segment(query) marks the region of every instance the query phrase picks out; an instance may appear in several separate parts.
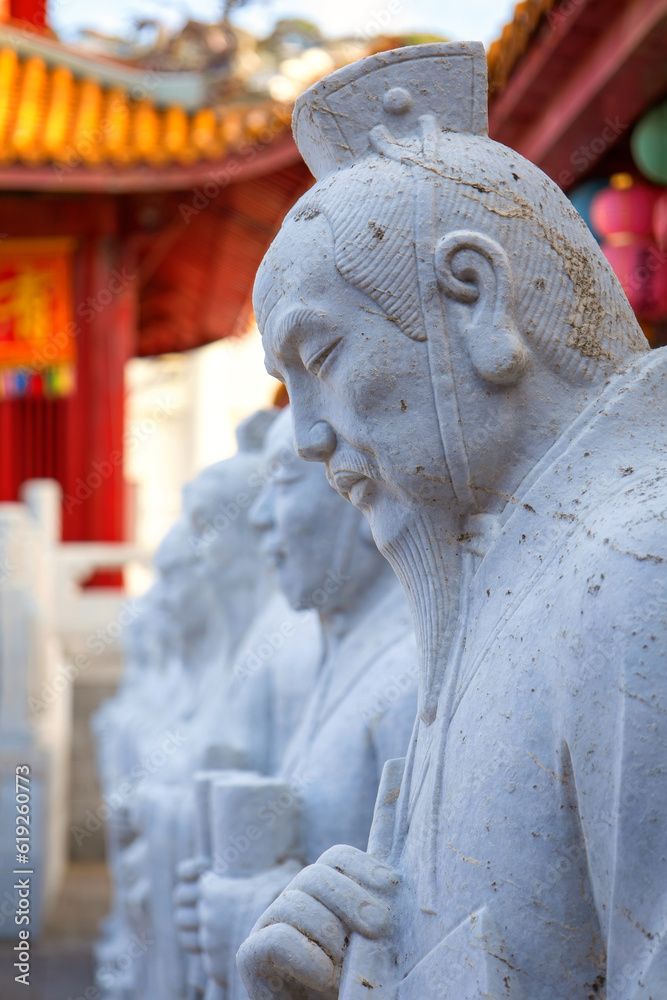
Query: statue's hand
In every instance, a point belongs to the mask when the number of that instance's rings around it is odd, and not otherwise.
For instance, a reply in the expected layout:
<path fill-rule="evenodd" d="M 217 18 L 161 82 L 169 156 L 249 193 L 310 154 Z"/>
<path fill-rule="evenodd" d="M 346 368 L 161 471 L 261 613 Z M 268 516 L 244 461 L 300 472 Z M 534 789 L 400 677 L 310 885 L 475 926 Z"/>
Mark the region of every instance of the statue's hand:
<path fill-rule="evenodd" d="M 336 846 L 324 853 L 317 863 L 302 870 L 277 900 L 266 910 L 237 954 L 237 964 L 251 1000 L 297 1000 L 308 995 L 303 987 L 330 1000 L 337 996 L 345 953 L 352 931 L 376 940 L 390 935 L 392 922 L 391 903 L 399 882 L 397 871 L 371 855 L 348 846 Z"/>
<path fill-rule="evenodd" d="M 238 978 L 235 958 L 238 947 L 247 934 L 257 916 L 278 896 L 301 867 L 296 859 L 289 859 L 275 867 L 239 877 L 223 876 L 209 870 L 200 878 L 198 911 L 199 929 L 199 941 L 202 953 L 204 969 L 209 977 L 235 995 L 242 988 Z"/>
<path fill-rule="evenodd" d="M 111 811 L 109 818 L 107 822 L 111 836 L 119 843 L 122 848 L 127 847 L 140 833 L 133 807 L 131 803 L 124 803 L 117 809 Z"/>
<path fill-rule="evenodd" d="M 234 951 L 231 947 L 236 911 L 236 900 L 234 896 L 234 889 L 240 886 L 243 880 L 235 880 L 224 877 L 208 870 L 200 879 L 198 912 L 199 922 L 199 939 L 203 955 L 204 967 L 208 976 L 225 986 L 229 981 L 230 965 L 233 969 Z"/>
<path fill-rule="evenodd" d="M 200 952 L 199 933 L 199 922 L 197 908 L 199 900 L 199 879 L 208 866 L 207 860 L 201 858 L 192 858 L 179 863 L 177 870 L 177 885 L 173 892 L 174 920 L 177 928 L 179 944 L 187 952 L 196 953 Z"/>

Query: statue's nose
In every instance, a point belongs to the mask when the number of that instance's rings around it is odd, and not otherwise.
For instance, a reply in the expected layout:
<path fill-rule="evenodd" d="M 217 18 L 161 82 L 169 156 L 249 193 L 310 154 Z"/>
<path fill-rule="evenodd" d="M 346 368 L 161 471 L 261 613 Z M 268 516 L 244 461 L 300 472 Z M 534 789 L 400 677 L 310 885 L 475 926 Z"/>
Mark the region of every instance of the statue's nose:
<path fill-rule="evenodd" d="M 271 505 L 269 495 L 271 491 L 270 487 L 265 487 L 262 491 L 256 498 L 249 510 L 249 520 L 252 527 L 258 531 L 265 531 L 271 528 L 273 524 L 273 519 Z"/>
<path fill-rule="evenodd" d="M 326 421 L 319 421 L 311 426 L 309 430 L 296 433 L 296 446 L 297 452 L 301 458 L 307 461 L 326 461 L 334 452 L 336 445 L 336 437 L 332 427 Z"/>

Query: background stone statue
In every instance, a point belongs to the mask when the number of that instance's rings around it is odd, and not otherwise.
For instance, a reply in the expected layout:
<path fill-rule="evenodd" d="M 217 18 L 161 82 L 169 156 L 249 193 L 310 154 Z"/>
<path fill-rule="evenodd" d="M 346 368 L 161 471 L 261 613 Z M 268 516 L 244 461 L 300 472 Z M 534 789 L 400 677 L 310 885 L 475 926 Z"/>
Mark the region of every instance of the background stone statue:
<path fill-rule="evenodd" d="M 279 808 L 273 812 L 238 807 L 238 827 L 234 832 L 229 817 L 218 821 L 227 831 L 212 830 L 212 839 L 219 844 L 213 870 L 205 874 L 196 893 L 185 879 L 177 893 L 177 922 L 187 936 L 198 924 L 206 967 L 228 1000 L 247 997 L 235 967 L 235 952 L 264 908 L 275 899 L 304 864 L 315 861 L 323 851 L 341 840 L 365 848 L 371 823 L 373 806 L 384 761 L 406 751 L 416 712 L 416 646 L 408 608 L 394 572 L 378 552 L 362 514 L 343 502 L 328 484 L 322 468 L 304 462 L 293 452 L 291 418 L 287 411 L 277 418 L 267 438 L 267 484 L 255 502 L 250 516 L 262 537 L 260 546 L 292 608 L 317 610 L 324 638 L 324 654 L 319 673 L 277 770 L 288 796 L 273 794 Z M 284 836 L 284 824 L 290 819 L 297 831 L 288 862 L 282 861 L 269 868 L 265 858 L 254 871 L 247 856 L 235 860 L 244 866 L 241 878 L 225 852 L 244 843 L 248 852 L 254 847 L 246 831 L 249 821 L 257 825 L 263 853 L 267 841 Z M 281 849 L 268 850 L 268 858 L 281 859 Z M 248 789 L 249 799 L 257 792 L 254 779 Z M 198 900 L 199 916 L 193 912 Z"/>
<path fill-rule="evenodd" d="M 201 582 L 186 525 L 179 519 L 160 545 L 154 559 L 157 578 L 149 592 L 138 601 L 132 621 L 125 634 L 126 674 L 117 695 L 102 706 L 93 722 L 97 745 L 98 769 L 103 795 L 110 808 L 105 830 L 113 888 L 113 905 L 96 948 L 99 987 L 112 1000 L 132 1000 L 147 966 L 145 942 L 149 927 L 150 885 L 147 869 L 147 844 L 141 839 L 136 799 L 144 786 L 166 762 L 166 748 L 172 755 L 183 749 L 184 737 L 167 724 L 167 715 L 173 723 L 174 709 L 184 695 L 184 655 L 188 649 L 186 629 L 192 630 L 195 653 L 205 636 L 205 619 L 210 616 L 212 594 L 201 591 Z M 125 960 L 136 942 L 141 946 L 131 962 Z M 186 626 L 180 611 L 192 611 Z"/>
<path fill-rule="evenodd" d="M 368 515 L 377 544 L 397 570 L 413 608 L 420 649 L 419 720 L 405 765 L 389 764 L 367 852 L 337 846 L 304 871 L 259 921 L 237 957 L 251 998 L 288 997 L 506 998 L 635 1000 L 666 995 L 667 691 L 665 609 L 665 351 L 651 352 L 616 279 L 585 224 L 559 189 L 533 165 L 487 137 L 485 61 L 481 44 L 423 45 L 374 56 L 322 80 L 296 103 L 296 139 L 318 182 L 292 210 L 260 269 L 254 300 L 270 370 L 289 387 L 298 453 L 325 464 L 331 484 Z"/>
<path fill-rule="evenodd" d="M 161 1000 L 185 995 L 185 963 L 171 918 L 171 896 L 177 864 L 192 854 L 193 812 L 192 775 L 199 767 L 247 767 L 244 751 L 229 734 L 236 659 L 245 645 L 257 645 L 269 606 L 275 615 L 295 617 L 270 581 L 247 512 L 262 483 L 261 448 L 266 429 L 276 413 L 258 413 L 239 429 L 239 453 L 203 471 L 184 491 L 184 512 L 158 549 L 155 560 L 158 578 L 130 632 L 130 650 L 136 658 L 118 697 L 101 711 L 97 725 L 105 795 L 114 804 L 108 825 L 116 898 L 114 912 L 98 950 L 98 981 L 109 997 Z M 297 616 L 282 650 L 270 653 L 291 662 L 290 643 L 296 643 L 302 655 L 286 686 L 294 700 L 302 704 L 319 656 L 319 637 L 313 617 Z M 245 718 L 245 730 L 254 732 L 256 744 L 268 744 L 273 727 L 254 716 Z M 131 941 L 151 942 L 122 970 Z M 292 712 L 288 724 L 293 724 L 298 708 L 285 693 L 277 705 Z M 243 728 L 235 717 L 235 735 Z M 157 647 L 152 638 L 160 632 Z"/>

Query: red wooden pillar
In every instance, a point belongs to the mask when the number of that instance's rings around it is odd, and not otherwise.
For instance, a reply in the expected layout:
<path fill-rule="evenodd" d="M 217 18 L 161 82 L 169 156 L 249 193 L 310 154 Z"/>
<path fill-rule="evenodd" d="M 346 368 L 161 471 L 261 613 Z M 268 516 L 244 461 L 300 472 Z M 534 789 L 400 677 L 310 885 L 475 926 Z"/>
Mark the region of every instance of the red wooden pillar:
<path fill-rule="evenodd" d="M 76 388 L 72 396 L 60 399 L 23 398 L 0 401 L 0 502 L 17 500 L 21 484 L 30 477 L 54 477 L 63 488 L 63 538 L 68 541 L 124 541 L 125 515 L 123 466 L 124 412 L 124 369 L 127 359 L 135 354 L 137 278 L 128 238 L 119 231 L 119 208 L 116 198 L 102 196 L 44 197 L 35 198 L 15 195 L 0 197 L 0 227 L 14 237 L 38 238 L 67 235 L 77 240 L 73 270 L 72 291 L 73 316 L 76 326 Z"/>
<path fill-rule="evenodd" d="M 116 236 L 94 236 L 83 240 L 75 262 L 74 275 L 75 321 L 77 325 L 77 391 L 66 402 L 63 484 L 63 537 L 68 540 L 122 541 L 125 536 L 125 514 L 123 464 L 124 442 L 124 366 L 134 352 L 137 275 L 130 254 Z"/>

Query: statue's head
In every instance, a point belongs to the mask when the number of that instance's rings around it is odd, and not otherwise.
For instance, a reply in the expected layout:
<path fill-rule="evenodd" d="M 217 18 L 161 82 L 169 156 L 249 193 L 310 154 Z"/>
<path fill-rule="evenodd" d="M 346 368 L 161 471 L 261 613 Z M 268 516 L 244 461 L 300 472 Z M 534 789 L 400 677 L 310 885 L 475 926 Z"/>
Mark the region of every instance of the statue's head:
<path fill-rule="evenodd" d="M 160 608 L 160 618 L 169 636 L 198 633 L 204 629 L 211 604 L 202 599 L 201 560 L 192 549 L 190 529 L 186 518 L 182 515 L 164 536 L 157 549 L 153 561 L 158 577 L 154 588 Z"/>
<path fill-rule="evenodd" d="M 445 505 L 455 513 L 482 512 L 490 492 L 498 488 L 511 455 L 535 462 L 563 427 L 564 397 L 582 399 L 648 347 L 623 292 L 586 225 L 557 186 L 523 157 L 488 138 L 486 124 L 486 62 L 479 43 L 418 46 L 372 56 L 319 82 L 296 103 L 295 139 L 318 181 L 290 213 L 260 268 L 255 289 L 255 310 L 264 340 L 268 370 L 287 383 L 292 406 L 296 444 L 301 457 L 325 462 L 331 484 L 369 515 L 379 544 L 394 538 L 412 509 Z"/>
<path fill-rule="evenodd" d="M 338 609 L 356 585 L 366 585 L 383 570 L 384 562 L 377 551 L 361 513 L 342 501 L 337 492 L 331 488 L 321 465 L 304 462 L 294 451 L 292 425 L 289 410 L 284 410 L 268 433 L 265 457 L 265 485 L 251 511 L 251 518 L 260 536 L 260 546 L 269 565 L 274 569 L 278 583 L 292 607 L 298 610 L 315 608 L 325 613 L 333 607 Z"/>
<path fill-rule="evenodd" d="M 248 521 L 248 511 L 263 482 L 262 469 L 262 451 L 267 431 L 274 419 L 277 410 L 260 410 L 244 421 L 237 430 L 238 451 L 234 456 L 207 467 L 193 480 L 185 486 L 183 493 L 183 507 L 190 526 L 190 547 L 202 561 L 202 566 L 218 591 L 231 587 L 255 587 L 262 566 L 254 533 Z"/>

